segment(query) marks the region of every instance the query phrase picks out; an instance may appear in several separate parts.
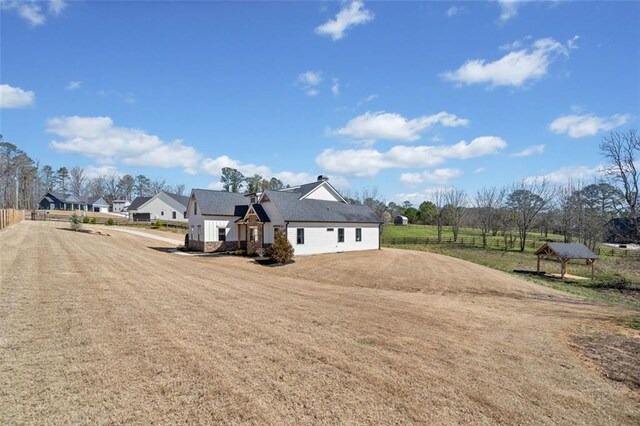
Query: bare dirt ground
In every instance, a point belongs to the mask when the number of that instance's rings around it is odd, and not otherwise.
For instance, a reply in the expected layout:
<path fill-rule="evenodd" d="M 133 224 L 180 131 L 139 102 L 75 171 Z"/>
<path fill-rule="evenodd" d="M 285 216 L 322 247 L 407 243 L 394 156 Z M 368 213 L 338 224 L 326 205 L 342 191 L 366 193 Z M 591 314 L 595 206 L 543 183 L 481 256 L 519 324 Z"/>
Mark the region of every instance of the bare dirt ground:
<path fill-rule="evenodd" d="M 391 250 L 305 257 L 286 267 L 268 268 L 231 256 L 193 258 L 165 252 L 169 244 L 122 232 L 110 232 L 111 236 L 62 231 L 59 223 L 27 221 L 0 232 L 0 423 L 135 423 L 372 424 L 478 423 L 491 424 L 639 424 L 640 396 L 622 381 L 611 380 L 574 344 L 580 336 L 609 336 L 623 333 L 616 319 L 631 312 L 616 306 L 585 301 L 472 263 L 428 253 Z M 638 332 L 626 330 L 626 338 L 639 339 Z M 638 353 L 626 361 L 638 364 Z"/>

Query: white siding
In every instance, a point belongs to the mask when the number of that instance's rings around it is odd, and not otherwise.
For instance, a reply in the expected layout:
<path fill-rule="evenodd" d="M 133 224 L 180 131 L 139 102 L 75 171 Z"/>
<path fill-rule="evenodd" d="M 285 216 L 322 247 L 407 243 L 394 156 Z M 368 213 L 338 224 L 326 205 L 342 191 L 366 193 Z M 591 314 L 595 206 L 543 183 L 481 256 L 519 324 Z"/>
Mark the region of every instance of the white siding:
<path fill-rule="evenodd" d="M 273 224 L 271 223 L 265 223 L 264 226 L 263 231 L 264 243 L 267 244 L 272 244 L 273 242 L 274 237 Z"/>
<path fill-rule="evenodd" d="M 166 201 L 162 198 L 166 197 L 167 199 L 171 198 L 160 192 L 158 195 L 154 197 L 138 209 L 135 213 L 150 213 L 150 219 L 153 221 L 157 219 L 169 221 L 178 221 L 185 222 L 183 207 L 176 208 L 175 206 L 170 205 L 167 201 L 173 204 L 178 204 L 172 199 Z M 173 219 L 173 212 L 176 212 L 176 219 Z"/>
<path fill-rule="evenodd" d="M 283 225 L 284 223 L 282 216 L 275 206 L 272 201 L 263 201 L 261 204 L 263 208 L 267 214 L 270 220 L 272 225 Z"/>
<path fill-rule="evenodd" d="M 213 242 L 218 241 L 218 228 L 226 228 L 226 241 L 237 241 L 237 224 L 235 224 L 235 218 L 220 216 L 204 216 L 205 238 L 204 242 Z"/>
<path fill-rule="evenodd" d="M 321 185 L 314 189 L 311 193 L 304 198 L 307 199 L 311 199 L 331 201 L 339 201 L 333 193 L 324 185 Z"/>
<path fill-rule="evenodd" d="M 289 223 L 287 231 L 287 236 L 293 247 L 295 255 L 304 255 L 324 253 L 330 253 L 350 251 L 371 250 L 379 248 L 379 224 L 331 223 Z M 304 244 L 300 245 L 297 244 L 297 228 L 304 228 Z M 343 243 L 338 243 L 338 228 L 345 228 L 345 238 Z M 362 241 L 355 242 L 356 228 L 362 228 Z M 333 231 L 327 231 L 328 228 L 333 228 Z"/>

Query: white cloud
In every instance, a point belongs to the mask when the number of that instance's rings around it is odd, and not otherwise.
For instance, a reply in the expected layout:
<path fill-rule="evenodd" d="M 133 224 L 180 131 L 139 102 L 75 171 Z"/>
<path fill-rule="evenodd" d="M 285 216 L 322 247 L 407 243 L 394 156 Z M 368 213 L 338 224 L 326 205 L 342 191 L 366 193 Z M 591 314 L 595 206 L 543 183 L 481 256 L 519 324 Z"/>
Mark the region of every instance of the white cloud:
<path fill-rule="evenodd" d="M 594 135 L 601 131 L 608 131 L 625 124 L 631 117 L 629 114 L 616 114 L 608 118 L 599 117 L 592 114 L 585 114 L 581 115 L 567 115 L 558 117 L 549 125 L 549 129 L 553 132 L 559 134 L 567 133 L 571 138 L 576 138 Z"/>
<path fill-rule="evenodd" d="M 315 32 L 320 35 L 330 36 L 334 41 L 339 40 L 344 37 L 346 30 L 350 27 L 367 23 L 373 19 L 375 15 L 371 11 L 364 8 L 364 3 L 359 0 L 353 0 L 350 4 L 343 6 L 343 7 L 334 18 L 329 20 L 316 28 Z"/>
<path fill-rule="evenodd" d="M 394 140 L 413 141 L 419 139 L 421 134 L 433 126 L 439 124 L 448 127 L 468 126 L 470 120 L 459 118 L 453 114 L 443 111 L 436 114 L 428 116 L 426 115 L 412 119 L 408 119 L 397 113 L 377 112 L 367 112 L 351 120 L 342 128 L 329 132 L 335 135 L 344 136 L 355 139 L 374 140 L 384 139 L 385 140 Z"/>
<path fill-rule="evenodd" d="M 61 138 L 50 142 L 49 147 L 59 152 L 75 154 L 94 159 L 104 165 L 124 164 L 128 166 L 168 168 L 182 166 L 187 173 L 194 173 L 201 156 L 194 148 L 183 144 L 179 139 L 168 143 L 163 141 L 157 136 L 149 134 L 142 130 L 114 126 L 112 119 L 108 117 L 72 117 L 56 117 L 48 120 L 47 131 Z"/>
<path fill-rule="evenodd" d="M 41 6 L 43 2 L 17 0 L 2 0 L 0 3 L 0 10 L 15 11 L 20 17 L 26 21 L 33 27 L 43 25 L 46 21 L 46 17 Z M 57 17 L 67 5 L 64 0 L 50 0 L 48 3 L 48 13 Z"/>
<path fill-rule="evenodd" d="M 440 168 L 433 171 L 426 171 L 419 173 L 402 173 L 399 179 L 403 182 L 413 185 L 425 183 L 434 183 L 443 184 L 454 178 L 463 175 L 463 170 L 452 168 Z"/>
<path fill-rule="evenodd" d="M 483 59 L 475 59 L 466 61 L 458 70 L 445 72 L 440 76 L 445 80 L 454 82 L 460 85 L 483 84 L 489 84 L 493 87 L 500 86 L 508 86 L 519 87 L 528 81 L 538 79 L 547 75 L 549 65 L 559 57 L 568 57 L 570 49 L 576 48 L 575 36 L 565 45 L 551 38 L 537 39 L 530 48 L 510 52 L 503 57 L 492 62 L 487 62 Z"/>
<path fill-rule="evenodd" d="M 7 84 L 0 84 L 0 108 L 22 108 L 33 104 L 35 100 L 35 93 L 32 91 L 26 91 L 19 87 L 13 87 Z"/>
<path fill-rule="evenodd" d="M 450 6 L 452 7 L 448 8 L 446 12 L 445 12 L 448 17 L 452 17 L 463 11 L 464 8 L 463 7 L 455 6 Z"/>
<path fill-rule="evenodd" d="M 586 166 L 569 166 L 544 174 L 525 178 L 525 182 L 531 182 L 544 180 L 550 183 L 559 184 L 564 184 L 570 181 L 576 182 L 577 181 L 583 181 L 591 179 L 601 175 L 603 172 L 603 166 L 590 167 Z"/>
<path fill-rule="evenodd" d="M 334 96 L 338 96 L 340 93 L 340 88 L 339 81 L 337 78 L 333 78 L 332 81 L 331 91 L 333 95 Z"/>
<path fill-rule="evenodd" d="M 478 167 L 480 168 L 476 168 L 474 171 L 475 174 L 484 173 L 487 169 L 484 167 Z"/>
<path fill-rule="evenodd" d="M 101 176 L 110 176 L 112 175 L 121 176 L 125 174 L 118 169 L 114 166 L 106 165 L 99 166 L 89 165 L 84 167 L 84 176 L 90 179 Z"/>
<path fill-rule="evenodd" d="M 300 74 L 297 79 L 296 84 L 302 88 L 308 96 L 315 96 L 319 94 L 318 87 L 323 80 L 321 71 L 307 71 Z"/>
<path fill-rule="evenodd" d="M 374 149 L 357 149 L 345 150 L 325 149 L 316 159 L 316 163 L 325 170 L 343 175 L 351 175 L 361 177 L 368 177 L 376 175 L 380 170 L 395 168 L 424 167 L 432 167 L 443 163 L 448 159 L 466 159 L 493 154 L 506 147 L 507 143 L 503 139 L 493 136 L 485 136 L 476 138 L 469 143 L 461 141 L 454 145 L 442 146 L 414 146 L 398 145 L 383 153 Z"/>
<path fill-rule="evenodd" d="M 82 81 L 70 81 L 67 85 L 65 89 L 68 90 L 75 90 L 80 89 L 81 85 L 82 85 Z"/>
<path fill-rule="evenodd" d="M 394 198 L 397 202 L 409 201 L 413 204 L 417 206 L 424 201 L 432 199 L 434 195 L 437 191 L 444 191 L 450 188 L 442 187 L 433 187 L 431 188 L 427 188 L 423 190 L 418 192 L 408 193 L 400 193 L 395 195 Z"/>
<path fill-rule="evenodd" d="M 540 144 L 542 145 L 535 145 L 528 147 L 521 151 L 516 153 L 511 154 L 510 157 L 527 157 L 536 154 L 543 154 L 545 149 L 545 144 Z"/>
<path fill-rule="evenodd" d="M 518 12 L 519 3 L 521 3 L 521 0 L 498 0 L 499 5 L 501 9 L 501 13 L 499 18 L 501 22 L 505 22 L 517 16 Z"/>
<path fill-rule="evenodd" d="M 357 104 L 358 107 L 364 104 L 372 101 L 378 98 L 378 95 L 376 94 L 372 94 L 360 100 Z"/>

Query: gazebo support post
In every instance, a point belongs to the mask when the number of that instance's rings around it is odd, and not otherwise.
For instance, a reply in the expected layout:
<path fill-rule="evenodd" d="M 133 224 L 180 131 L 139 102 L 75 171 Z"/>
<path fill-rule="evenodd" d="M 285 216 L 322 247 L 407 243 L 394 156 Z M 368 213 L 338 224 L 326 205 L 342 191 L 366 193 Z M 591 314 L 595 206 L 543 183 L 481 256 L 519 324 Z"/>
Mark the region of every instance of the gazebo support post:
<path fill-rule="evenodd" d="M 566 261 L 565 259 L 561 259 L 561 278 L 564 279 L 566 271 Z"/>
<path fill-rule="evenodd" d="M 537 257 L 537 273 L 540 273 L 540 264 L 541 258 L 539 254 Z"/>
<path fill-rule="evenodd" d="M 595 276 L 594 272 L 594 268 L 595 260 L 593 259 L 591 259 L 591 279 L 593 280 Z"/>

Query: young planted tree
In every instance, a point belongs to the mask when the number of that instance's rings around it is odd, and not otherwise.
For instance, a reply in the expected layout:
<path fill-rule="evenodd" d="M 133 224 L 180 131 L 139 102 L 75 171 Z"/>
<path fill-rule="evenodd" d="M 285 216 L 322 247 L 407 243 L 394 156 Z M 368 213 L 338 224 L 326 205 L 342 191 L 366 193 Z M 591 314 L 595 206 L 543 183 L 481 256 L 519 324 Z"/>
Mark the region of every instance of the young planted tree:
<path fill-rule="evenodd" d="M 506 190 L 504 188 L 490 187 L 484 187 L 478 191 L 474 200 L 474 205 L 476 208 L 476 215 L 481 228 L 483 244 L 483 248 L 486 248 L 488 244 L 487 240 L 488 234 L 498 227 L 499 217 L 499 210 L 502 206 Z"/>
<path fill-rule="evenodd" d="M 511 192 L 507 197 L 506 201 L 506 205 L 513 215 L 514 220 L 518 230 L 518 234 L 520 241 L 520 252 L 525 251 L 527 235 L 531 229 L 533 222 L 538 214 L 545 209 L 552 200 L 554 193 L 554 189 L 545 179 L 535 180 L 521 181 L 520 183 L 513 185 Z"/>
<path fill-rule="evenodd" d="M 270 249 L 270 257 L 278 263 L 283 264 L 291 260 L 294 254 L 294 250 L 291 244 L 287 238 L 285 232 L 282 230 L 278 229 L 275 234 L 274 241 Z"/>
<path fill-rule="evenodd" d="M 435 223 L 437 228 L 437 239 L 438 243 L 442 243 L 442 234 L 444 222 L 444 216 L 445 198 L 445 191 L 441 190 L 436 190 L 433 194 L 432 198 L 436 211 L 435 219 Z"/>
<path fill-rule="evenodd" d="M 466 192 L 463 190 L 455 188 L 451 188 L 444 191 L 444 196 L 447 207 L 446 211 L 447 215 L 447 220 L 452 228 L 454 242 L 458 240 L 459 228 L 465 212 L 464 208 L 467 200 Z"/>
<path fill-rule="evenodd" d="M 71 230 L 76 231 L 80 230 L 82 226 L 82 219 L 77 213 L 73 213 L 70 217 L 69 219 L 70 225 Z"/>

